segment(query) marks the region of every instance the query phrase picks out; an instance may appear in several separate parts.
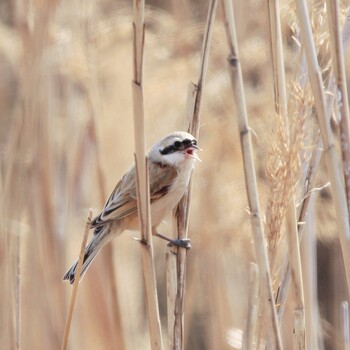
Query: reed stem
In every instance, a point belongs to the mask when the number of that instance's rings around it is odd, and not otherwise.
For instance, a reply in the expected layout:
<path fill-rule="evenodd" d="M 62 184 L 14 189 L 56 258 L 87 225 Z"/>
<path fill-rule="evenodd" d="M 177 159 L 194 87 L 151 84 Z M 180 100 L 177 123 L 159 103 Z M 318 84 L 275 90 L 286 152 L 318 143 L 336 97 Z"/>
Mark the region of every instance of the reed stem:
<path fill-rule="evenodd" d="M 234 17 L 232 2 L 229 0 L 224 0 L 224 9 L 226 33 L 230 52 L 228 60 L 229 64 L 229 69 L 234 98 L 237 110 L 237 118 L 240 134 L 241 148 L 243 159 L 246 190 L 249 204 L 251 223 L 257 262 L 259 266 L 259 271 L 261 296 L 262 306 L 267 315 L 268 322 L 271 329 L 271 334 L 274 345 L 277 349 L 282 349 L 282 341 L 275 308 L 271 275 L 267 251 L 267 247 L 261 215 L 253 154 L 251 138 L 251 131 L 248 122 L 248 118 L 244 90 L 242 72 L 238 52 L 237 38 Z"/>

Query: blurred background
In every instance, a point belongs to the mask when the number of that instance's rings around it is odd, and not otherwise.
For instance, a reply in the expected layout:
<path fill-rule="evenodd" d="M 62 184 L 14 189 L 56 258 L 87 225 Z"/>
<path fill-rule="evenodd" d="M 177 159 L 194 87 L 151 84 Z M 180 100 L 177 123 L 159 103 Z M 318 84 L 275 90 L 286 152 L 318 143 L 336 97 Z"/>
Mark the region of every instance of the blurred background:
<path fill-rule="evenodd" d="M 95 0 L 91 1 L 26 0 L 22 1 L 1 0 L 0 7 L 0 277 L 1 310 L 0 327 L 1 349 L 60 349 L 72 287 L 62 281 L 63 275 L 78 255 L 89 208 L 97 215 L 119 179 L 133 162 L 134 142 L 131 90 L 132 72 L 132 5 L 130 1 Z M 241 335 L 246 317 L 250 262 L 255 260 L 245 188 L 238 129 L 227 64 L 228 51 L 221 6 L 218 6 L 202 103 L 199 144 L 203 151 L 195 171 L 189 234 L 193 248 L 188 253 L 185 310 L 185 349 L 240 349 Z M 144 94 L 147 143 L 149 147 L 169 132 L 188 129 L 185 111 L 188 82 L 198 80 L 202 42 L 209 1 L 146 1 L 146 31 L 144 59 Z M 138 243 L 132 239 L 138 232 L 126 232 L 100 253 L 80 284 L 69 342 L 69 349 L 149 349 L 149 337 Z M 264 218 L 268 217 L 274 205 L 271 193 L 274 183 L 267 174 L 268 160 L 276 154 L 272 145 L 278 145 L 277 119 L 275 112 L 267 2 L 254 0 L 234 1 L 240 55 L 250 123 L 252 129 L 261 207 Z M 347 298 L 329 186 L 315 194 L 316 213 L 312 222 L 315 263 L 312 275 L 314 298 L 319 299 L 320 343 L 327 349 L 337 349 L 340 341 L 340 303 Z M 292 85 L 300 60 L 294 2 L 281 0 L 281 14 L 287 82 Z M 321 65 L 326 69 L 329 62 L 327 23 L 323 2 L 314 1 L 310 4 Z M 167 332 L 165 243 L 154 238 L 159 301 L 165 344 Z M 272 268 L 277 290 L 281 263 L 286 255 L 284 228 L 282 224 L 275 248 L 280 252 Z M 289 297 L 283 319 L 283 339 L 288 350 L 292 335 L 293 299 Z M 315 143 L 312 137 L 299 143 L 306 153 L 305 162 Z M 329 181 L 322 162 L 317 181 L 321 187 Z M 172 228 L 170 215 L 158 231 L 170 236 Z M 314 118 L 304 124 L 311 134 L 316 134 L 316 122 Z M 297 183 L 301 173 L 296 171 L 291 183 Z M 348 3 L 342 4 L 342 22 Z M 300 122 L 294 118 L 291 122 L 292 128 Z"/>

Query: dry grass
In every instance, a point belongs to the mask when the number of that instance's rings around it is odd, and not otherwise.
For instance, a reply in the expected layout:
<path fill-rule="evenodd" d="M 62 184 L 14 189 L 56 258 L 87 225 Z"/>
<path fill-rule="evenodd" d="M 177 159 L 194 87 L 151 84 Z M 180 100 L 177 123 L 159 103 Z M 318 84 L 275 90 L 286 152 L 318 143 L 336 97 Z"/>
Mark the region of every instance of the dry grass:
<path fill-rule="evenodd" d="M 310 99 L 308 91 L 303 91 L 299 85 L 295 83 L 291 83 L 289 87 L 289 111 L 287 119 L 281 115 L 275 114 L 272 118 L 275 126 L 274 130 L 275 136 L 266 147 L 267 151 L 266 172 L 267 186 L 268 190 L 266 214 L 266 233 L 269 245 L 269 249 L 272 267 L 275 267 L 275 260 L 278 249 L 284 238 L 284 229 L 283 225 L 289 203 L 291 202 L 294 194 L 298 193 L 299 197 L 298 185 L 302 177 L 302 164 L 306 164 L 310 161 L 311 153 L 315 143 L 313 135 L 314 123 L 309 120 L 312 103 Z"/>
<path fill-rule="evenodd" d="M 133 161 L 132 72 L 132 9 L 129 2 L 100 0 L 90 3 L 50 2 L 2 2 L 0 27 L 0 104 L 1 108 L 0 131 L 0 293 L 2 297 L 0 344 L 7 349 L 58 349 L 62 342 L 72 287 L 61 282 L 63 273 L 76 256 L 88 208 L 93 207 L 96 214 L 117 181 Z M 255 292 L 248 293 L 252 285 L 249 276 L 250 263 L 256 260 L 250 227 L 237 122 L 231 118 L 235 110 L 227 67 L 227 47 L 222 14 L 219 10 L 213 29 L 209 63 L 201 103 L 200 141 L 202 163 L 198 165 L 192 191 L 189 232 L 193 249 L 187 253 L 184 341 L 186 349 L 225 349 L 240 348 L 246 320 L 261 334 L 261 317 L 254 323 Z M 299 27 L 294 2 L 281 1 L 281 24 L 288 97 L 288 122 L 275 113 L 274 86 L 271 65 L 267 3 L 250 0 L 234 3 L 238 41 L 250 127 L 253 131 L 252 139 L 261 210 L 265 215 L 265 228 L 273 262 L 274 294 L 282 279 L 287 248 L 285 218 L 288 206 L 293 196 L 299 204 L 307 192 L 331 181 L 322 158 L 309 186 L 307 169 L 318 141 L 319 130 L 310 88 L 305 78 L 299 45 Z M 158 1 L 146 8 L 145 19 L 146 28 L 143 84 L 146 148 L 170 131 L 188 128 L 185 113 L 188 81 L 199 77 L 200 55 L 208 4 L 197 1 L 187 3 Z M 81 283 L 70 333 L 68 348 L 87 349 L 149 349 L 149 338 L 139 246 L 132 238 L 136 233 L 125 233 L 102 251 Z M 328 187 L 312 192 L 311 209 L 300 204 L 297 213 L 302 209 L 305 232 L 301 245 L 303 273 L 308 273 L 310 285 L 304 281 L 308 343 L 323 341 L 327 349 L 336 349 L 348 346 L 346 303 L 348 296 L 334 208 L 337 201 Z M 326 14 L 324 3 L 310 3 L 312 26 L 320 68 L 326 85 L 333 70 Z M 154 255 L 163 338 L 167 337 L 166 282 L 166 244 L 154 239 Z M 285 345 L 292 344 L 294 323 L 298 326 L 294 296 L 291 292 L 283 305 L 282 340 Z M 334 156 L 340 158 L 337 118 L 333 118 Z M 161 225 L 160 232 L 171 236 L 171 215 L 167 222 Z M 267 339 L 258 339 L 250 334 L 245 344 L 265 344 Z M 345 7 L 340 4 L 340 29 L 345 20 Z M 318 337 L 325 329 L 327 323 L 327 337 Z M 330 88 L 327 96 L 335 95 Z"/>

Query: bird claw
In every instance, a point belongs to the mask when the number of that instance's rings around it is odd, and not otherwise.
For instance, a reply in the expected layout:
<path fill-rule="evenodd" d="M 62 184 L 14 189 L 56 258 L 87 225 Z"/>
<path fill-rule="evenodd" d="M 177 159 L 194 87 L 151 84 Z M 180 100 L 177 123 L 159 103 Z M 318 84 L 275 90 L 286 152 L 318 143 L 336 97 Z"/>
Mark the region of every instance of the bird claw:
<path fill-rule="evenodd" d="M 186 239 L 188 238 L 184 239 L 175 239 L 168 243 L 167 245 L 170 247 L 175 247 L 173 246 L 184 248 L 188 250 L 191 249 L 190 239 Z"/>

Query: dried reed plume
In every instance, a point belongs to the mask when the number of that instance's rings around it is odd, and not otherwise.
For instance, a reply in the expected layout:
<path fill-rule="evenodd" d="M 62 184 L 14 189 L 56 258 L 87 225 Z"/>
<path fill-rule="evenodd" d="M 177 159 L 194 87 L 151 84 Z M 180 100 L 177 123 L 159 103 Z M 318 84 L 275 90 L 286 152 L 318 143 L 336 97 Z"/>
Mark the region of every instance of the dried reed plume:
<path fill-rule="evenodd" d="M 301 158 L 308 148 L 307 141 L 308 134 L 306 128 L 306 123 L 308 115 L 307 100 L 302 96 L 304 94 L 296 84 L 292 84 L 290 89 L 291 93 L 291 101 L 289 123 L 283 116 L 275 114 L 274 119 L 275 130 L 273 138 L 269 146 L 266 168 L 266 174 L 268 182 L 269 193 L 267 201 L 266 218 L 266 234 L 269 245 L 270 257 L 274 262 L 276 251 L 283 237 L 283 224 L 288 206 L 292 198 L 301 175 Z"/>

